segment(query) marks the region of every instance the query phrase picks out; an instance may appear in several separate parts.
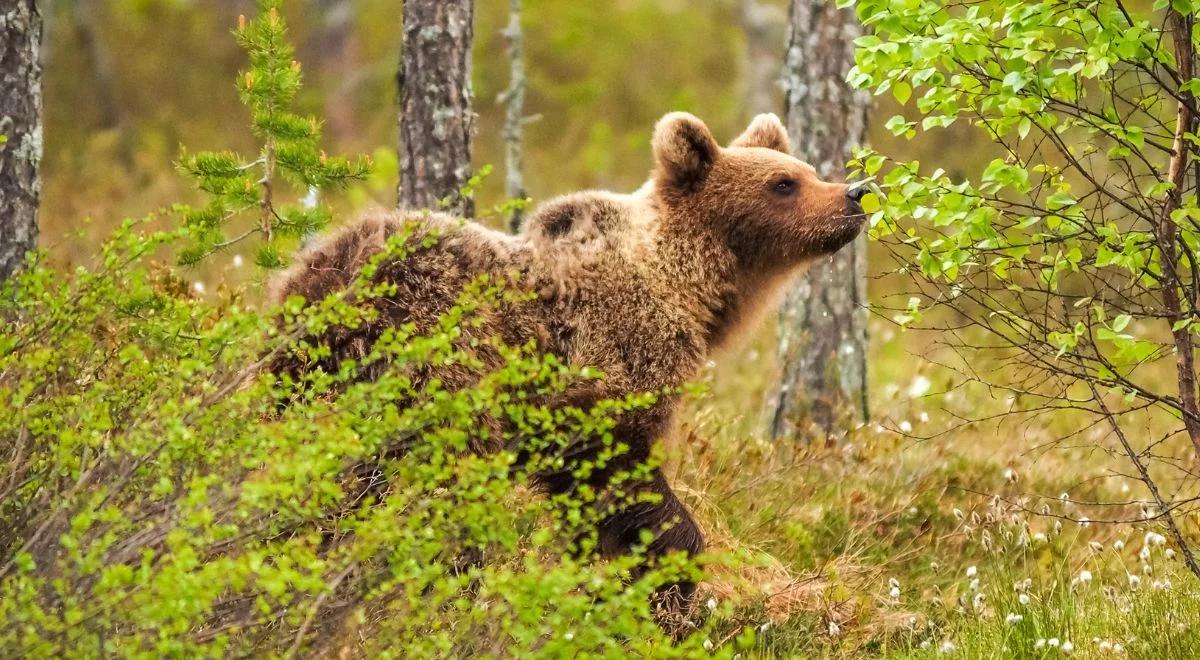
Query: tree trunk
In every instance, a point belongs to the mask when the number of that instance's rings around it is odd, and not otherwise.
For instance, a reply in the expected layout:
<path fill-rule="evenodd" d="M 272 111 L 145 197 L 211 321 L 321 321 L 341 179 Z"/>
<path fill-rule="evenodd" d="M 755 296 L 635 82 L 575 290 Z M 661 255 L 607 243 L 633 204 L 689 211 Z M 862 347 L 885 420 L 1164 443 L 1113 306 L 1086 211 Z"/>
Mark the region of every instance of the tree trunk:
<path fill-rule="evenodd" d="M 40 59 L 40 46 L 42 18 L 35 0 L 0 0 L 0 137 L 0 217 L 0 280 L 5 279 L 24 263 L 24 254 L 36 247 L 38 231 L 37 219 L 40 190 L 39 169 L 43 148 L 43 134 L 41 112 L 42 69 Z"/>
<path fill-rule="evenodd" d="M 743 77 L 745 89 L 745 110 L 748 119 L 758 114 L 779 111 L 779 86 L 782 69 L 779 54 L 784 45 L 787 15 L 778 7 L 764 3 L 760 0 L 740 0 L 738 8 L 740 22 L 746 41 Z"/>
<path fill-rule="evenodd" d="M 312 60 L 319 63 L 322 81 L 326 87 L 325 104 L 326 135 L 336 144 L 344 146 L 346 141 L 356 135 L 360 124 L 357 118 L 353 92 L 361 80 L 358 52 L 358 43 L 354 26 L 357 9 L 353 0 L 310 0 L 312 10 L 320 16 L 319 25 L 312 38 L 311 46 Z"/>
<path fill-rule="evenodd" d="M 788 293 L 781 313 L 778 351 L 782 370 L 779 387 L 769 400 L 769 432 L 773 438 L 799 435 L 826 438 L 850 417 L 865 421 L 867 414 L 866 322 L 865 237 L 861 236 L 832 257 L 814 263 L 808 273 Z M 798 157 L 812 164 L 823 179 L 836 180 L 845 177 L 845 164 L 855 147 L 864 143 L 869 100 L 864 93 L 853 91 L 844 80 L 854 61 L 853 42 L 863 32 L 851 9 L 838 10 L 832 1 L 792 0 L 785 69 L 786 121 Z"/>
<path fill-rule="evenodd" d="M 471 143 L 474 120 L 472 108 L 471 51 L 473 32 L 473 0 L 406 0 L 403 11 L 405 39 L 398 79 L 400 96 L 400 167 L 399 205 L 403 208 L 444 209 L 468 218 L 474 214 L 473 199 L 461 193 L 471 176 Z"/>
<path fill-rule="evenodd" d="M 523 200 L 526 196 L 523 174 L 522 157 L 522 137 L 525 120 L 524 113 L 526 82 L 523 48 L 523 32 L 521 24 L 521 0 L 510 0 L 509 20 L 504 32 L 507 41 L 510 67 L 510 80 L 508 88 L 501 94 L 499 101 L 505 105 L 505 121 L 503 131 L 505 146 L 505 195 L 510 200 Z M 520 229 L 523 215 L 521 207 L 513 208 L 509 223 L 510 230 L 515 233 Z"/>

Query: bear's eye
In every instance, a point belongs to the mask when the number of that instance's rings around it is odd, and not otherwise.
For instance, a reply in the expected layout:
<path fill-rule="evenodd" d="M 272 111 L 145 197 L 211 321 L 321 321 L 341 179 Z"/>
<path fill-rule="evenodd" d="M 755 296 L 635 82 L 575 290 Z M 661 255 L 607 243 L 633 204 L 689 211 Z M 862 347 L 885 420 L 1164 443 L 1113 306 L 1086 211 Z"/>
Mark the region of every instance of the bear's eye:
<path fill-rule="evenodd" d="M 773 188 L 774 192 L 780 195 L 790 195 L 796 188 L 796 181 L 791 179 L 783 179 L 773 184 Z"/>

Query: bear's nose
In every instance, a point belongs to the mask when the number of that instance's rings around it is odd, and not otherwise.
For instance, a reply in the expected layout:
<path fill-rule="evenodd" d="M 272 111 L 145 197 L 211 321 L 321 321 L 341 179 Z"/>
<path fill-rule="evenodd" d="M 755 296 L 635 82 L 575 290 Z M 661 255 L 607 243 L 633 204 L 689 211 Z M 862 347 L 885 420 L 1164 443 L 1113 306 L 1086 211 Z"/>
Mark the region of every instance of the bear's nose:
<path fill-rule="evenodd" d="M 868 186 L 864 185 L 856 185 L 847 189 L 846 196 L 849 200 L 855 204 L 860 204 L 863 197 L 870 191 Z"/>

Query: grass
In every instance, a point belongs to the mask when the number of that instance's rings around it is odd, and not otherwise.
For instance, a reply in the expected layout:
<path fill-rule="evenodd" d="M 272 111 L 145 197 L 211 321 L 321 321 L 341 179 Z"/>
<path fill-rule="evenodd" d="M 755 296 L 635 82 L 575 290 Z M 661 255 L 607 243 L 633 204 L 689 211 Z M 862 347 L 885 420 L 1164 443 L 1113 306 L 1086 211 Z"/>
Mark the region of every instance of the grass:
<path fill-rule="evenodd" d="M 675 447 L 673 479 L 682 498 L 696 512 L 712 546 L 737 558 L 735 564 L 711 566 L 703 593 L 717 609 L 732 645 L 737 631 L 753 627 L 757 638 L 743 657 L 1093 657 L 1200 658 L 1200 587 L 1156 524 L 1078 522 L 1090 515 L 1095 520 L 1137 517 L 1132 505 L 1093 507 L 1079 502 L 1123 502 L 1143 498 L 1141 483 L 1120 474 L 1127 469 L 1105 447 L 1097 431 L 1056 443 L 1085 421 L 1064 412 L 1053 418 L 1009 419 L 957 428 L 951 423 L 970 411 L 981 417 L 1012 404 L 956 382 L 953 374 L 913 355 L 929 338 L 896 330 L 881 322 L 873 328 L 873 421 L 833 444 L 772 443 L 754 432 L 765 373 L 757 356 L 768 354 L 769 331 L 710 371 L 711 395 L 695 401 Z M 906 381 L 889 381 L 889 374 L 906 374 Z"/>

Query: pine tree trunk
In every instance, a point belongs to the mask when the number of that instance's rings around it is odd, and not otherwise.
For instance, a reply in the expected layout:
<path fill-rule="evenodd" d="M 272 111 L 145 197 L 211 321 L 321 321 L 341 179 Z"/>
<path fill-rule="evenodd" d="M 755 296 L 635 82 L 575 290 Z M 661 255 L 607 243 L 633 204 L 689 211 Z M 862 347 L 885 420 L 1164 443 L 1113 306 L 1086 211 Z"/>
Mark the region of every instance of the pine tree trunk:
<path fill-rule="evenodd" d="M 779 55 L 784 46 L 787 18 L 783 10 L 771 4 L 766 4 L 760 0 L 740 0 L 738 8 L 739 18 L 746 42 L 743 77 L 745 88 L 745 110 L 748 119 L 760 113 L 779 112 L 779 85 L 782 68 Z"/>
<path fill-rule="evenodd" d="M 817 261 L 787 295 L 780 317 L 779 352 L 781 371 L 779 387 L 769 400 L 768 412 L 769 432 L 773 438 L 789 436 L 826 438 L 850 418 L 867 419 L 866 241 L 862 236 L 830 258 Z M 832 1 L 792 0 L 784 78 L 786 98 L 786 121 L 797 157 L 810 162 L 827 181 L 844 179 L 846 162 L 865 138 L 869 99 L 846 84 L 845 76 L 853 64 L 853 41 L 863 32 L 851 9 L 839 10 Z"/>
<path fill-rule="evenodd" d="M 474 214 L 473 199 L 459 194 L 471 176 L 471 143 L 474 121 L 472 106 L 471 51 L 473 32 L 473 0 L 407 0 L 404 4 L 404 46 L 398 79 L 400 92 L 400 166 L 399 205 L 403 208 L 445 209 L 468 218 Z"/>
<path fill-rule="evenodd" d="M 342 146 L 355 135 L 359 125 L 354 101 L 353 92 L 361 77 L 357 72 L 362 68 L 359 64 L 357 34 L 354 28 L 357 7 L 353 0 L 310 0 L 312 10 L 320 16 L 319 26 L 311 39 L 311 50 L 314 61 L 319 63 L 322 80 L 326 88 L 324 113 L 326 125 L 326 134 L 334 143 Z"/>
<path fill-rule="evenodd" d="M 38 231 L 38 209 L 40 190 L 39 168 L 43 149 L 41 106 L 42 71 L 40 57 L 42 18 L 35 0 L 0 0 L 0 135 L 4 136 L 0 149 L 0 280 L 5 279 L 24 263 L 24 253 L 36 247 Z"/>

